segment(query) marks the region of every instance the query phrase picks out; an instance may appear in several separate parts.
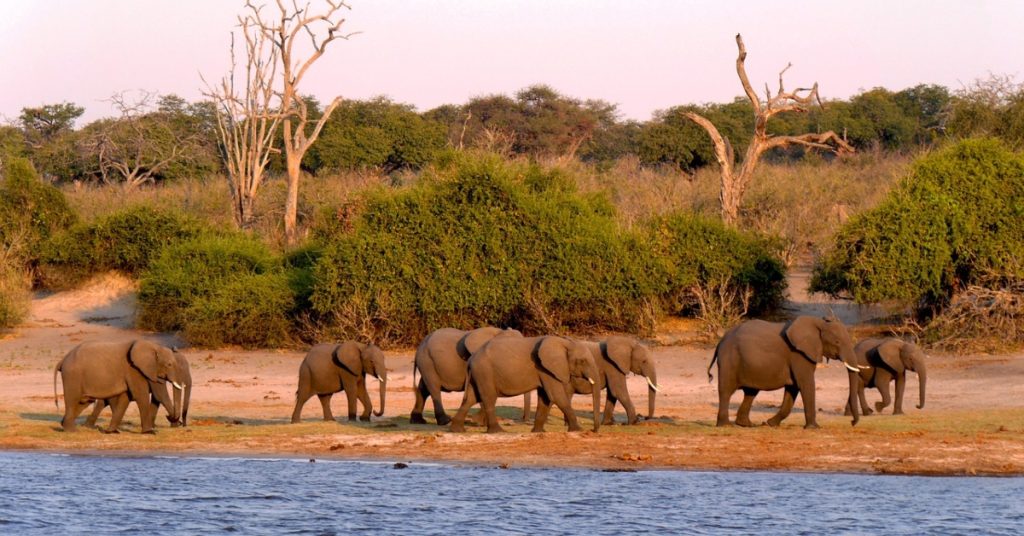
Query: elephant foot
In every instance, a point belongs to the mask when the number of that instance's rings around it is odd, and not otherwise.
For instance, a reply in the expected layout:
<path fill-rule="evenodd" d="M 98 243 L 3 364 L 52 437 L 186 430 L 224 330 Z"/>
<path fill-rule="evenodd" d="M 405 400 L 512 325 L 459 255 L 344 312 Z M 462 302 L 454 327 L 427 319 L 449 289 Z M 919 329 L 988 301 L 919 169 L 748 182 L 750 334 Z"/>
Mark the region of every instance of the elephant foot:
<path fill-rule="evenodd" d="M 457 433 L 461 433 L 465 432 L 465 427 L 463 423 L 457 423 L 453 422 L 450 424 L 449 431 Z"/>
<path fill-rule="evenodd" d="M 582 431 L 582 427 L 578 424 L 574 423 L 568 426 L 567 429 L 568 432 L 577 432 Z"/>
<path fill-rule="evenodd" d="M 770 427 L 775 428 L 779 427 L 781 424 L 781 420 L 777 420 L 773 418 L 771 419 L 765 420 L 763 424 Z"/>
<path fill-rule="evenodd" d="M 546 430 L 542 427 L 536 427 L 536 426 L 531 429 L 531 433 L 544 433 L 545 431 Z"/>
<path fill-rule="evenodd" d="M 445 414 L 441 414 L 436 417 L 437 424 L 441 426 L 447 425 L 452 422 L 452 418 Z"/>
<path fill-rule="evenodd" d="M 152 429 L 148 430 L 145 430 L 141 432 L 142 434 L 149 435 L 156 435 L 156 431 Z"/>
<path fill-rule="evenodd" d="M 488 426 L 486 433 L 502 433 L 506 431 L 499 425 L 495 425 L 493 426 Z"/>
<path fill-rule="evenodd" d="M 755 426 L 752 422 L 747 419 L 742 420 L 738 419 L 737 419 L 735 424 L 737 425 L 735 426 L 746 427 L 753 427 Z"/>
<path fill-rule="evenodd" d="M 601 425 L 604 426 L 610 426 L 615 424 L 615 422 L 613 419 L 609 419 L 601 422 Z"/>
<path fill-rule="evenodd" d="M 869 415 L 871 415 L 875 412 L 869 408 L 865 406 L 865 407 L 861 408 L 863 409 L 862 414 L 866 416 Z"/>
<path fill-rule="evenodd" d="M 120 434 L 119 430 L 115 429 L 103 429 L 102 428 L 101 433 L 106 434 Z M 70 430 L 73 431 L 75 430 Z"/>
<path fill-rule="evenodd" d="M 809 423 L 805 423 L 804 429 L 819 429 L 820 427 L 817 423 L 813 422 Z"/>
<path fill-rule="evenodd" d="M 876 401 L 875 406 L 876 411 L 881 412 L 888 405 L 882 402 L 877 402 Z"/>
<path fill-rule="evenodd" d="M 410 424 L 428 424 L 420 412 L 419 414 L 410 414 Z"/>
<path fill-rule="evenodd" d="M 901 410 L 894 410 L 893 415 L 902 415 L 905 413 Z"/>
<path fill-rule="evenodd" d="M 359 421 L 366 422 L 370 422 L 371 420 L 370 416 L 368 415 L 363 415 L 359 416 Z"/>

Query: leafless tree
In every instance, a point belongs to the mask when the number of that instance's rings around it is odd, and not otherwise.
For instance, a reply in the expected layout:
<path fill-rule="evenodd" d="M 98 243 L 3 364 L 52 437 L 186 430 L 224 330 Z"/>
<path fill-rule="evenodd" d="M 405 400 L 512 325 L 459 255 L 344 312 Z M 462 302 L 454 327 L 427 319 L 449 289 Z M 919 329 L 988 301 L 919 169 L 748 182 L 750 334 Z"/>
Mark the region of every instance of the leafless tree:
<path fill-rule="evenodd" d="M 794 135 L 772 135 L 767 132 L 767 123 L 771 117 L 783 112 L 806 112 L 815 103 L 821 105 L 817 82 L 810 88 L 799 88 L 791 92 L 784 90 L 783 76 L 792 64 L 787 65 L 779 74 L 779 87 L 774 97 L 766 83 L 765 87 L 766 101 L 761 101 L 750 84 L 744 65 L 747 53 L 741 35 L 737 34 L 736 39 L 739 52 L 736 62 L 736 70 L 746 95 L 753 107 L 755 118 L 754 133 L 739 169 L 735 169 L 735 157 L 732 146 L 709 120 L 694 112 L 686 112 L 685 116 L 706 130 L 714 143 L 716 159 L 720 166 L 721 178 L 720 200 L 723 220 L 730 225 L 737 224 L 740 205 L 761 156 L 767 151 L 792 145 L 799 145 L 811 148 L 832 151 L 838 154 L 853 152 L 853 147 L 832 131 Z"/>
<path fill-rule="evenodd" d="M 318 119 L 311 119 L 306 101 L 298 93 L 301 82 L 311 67 L 325 52 L 329 44 L 338 39 L 347 39 L 353 34 L 344 34 L 340 31 L 345 21 L 340 15 L 349 7 L 343 0 L 322 0 L 325 5 L 318 13 L 313 11 L 310 2 L 301 7 L 297 0 L 275 0 L 276 13 L 264 14 L 264 5 L 258 6 L 247 0 L 243 14 L 239 16 L 240 31 L 247 43 L 245 94 L 240 94 L 235 90 L 233 76 L 226 78 L 212 95 L 218 103 L 218 120 L 229 169 L 236 167 L 244 187 L 235 201 L 251 206 L 273 147 L 274 135 L 278 126 L 283 128 L 283 151 L 285 155 L 288 183 L 284 219 L 286 240 L 291 244 L 297 240 L 297 207 L 302 158 L 316 140 L 329 117 L 342 100 L 338 97 L 328 104 Z M 308 50 L 303 48 L 303 43 L 308 43 Z M 232 178 L 233 185 L 240 181 Z"/>

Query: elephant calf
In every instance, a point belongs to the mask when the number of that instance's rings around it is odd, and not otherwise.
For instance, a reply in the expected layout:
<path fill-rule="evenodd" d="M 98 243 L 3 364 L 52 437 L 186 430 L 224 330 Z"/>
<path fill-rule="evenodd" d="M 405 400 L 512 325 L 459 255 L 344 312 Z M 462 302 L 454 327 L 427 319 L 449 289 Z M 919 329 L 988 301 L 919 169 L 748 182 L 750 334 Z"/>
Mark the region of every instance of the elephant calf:
<path fill-rule="evenodd" d="M 858 396 L 865 415 L 872 413 L 866 402 L 864 391 L 866 387 L 876 387 L 883 399 L 874 406 L 880 412 L 891 403 L 889 385 L 894 379 L 896 383 L 895 394 L 894 415 L 903 414 L 902 406 L 907 370 L 917 372 L 919 385 L 919 403 L 916 407 L 922 410 L 924 406 L 927 380 L 926 359 L 924 352 L 916 344 L 893 338 L 881 339 L 874 338 L 861 341 L 855 346 L 854 351 L 860 368 L 858 390 Z M 849 402 L 845 411 L 850 412 Z"/>
<path fill-rule="evenodd" d="M 387 378 L 387 373 L 384 354 L 379 347 L 350 341 L 339 344 L 319 344 L 310 349 L 300 366 L 296 400 L 291 422 L 300 423 L 302 407 L 315 393 L 321 401 L 324 421 L 334 421 L 329 402 L 333 394 L 343 390 L 346 394 L 348 403 L 348 418 L 350 422 L 356 419 L 356 402 L 357 398 L 362 402 L 364 410 L 359 420 L 369 421 L 372 405 L 365 384 L 365 376 L 369 374 L 380 380 L 380 410 L 372 413 L 378 417 L 384 414 Z"/>
<path fill-rule="evenodd" d="M 75 419 L 91 403 L 104 400 L 112 401 L 113 415 L 105 433 L 115 433 L 131 399 L 135 400 L 139 408 L 143 433 L 153 433 L 157 408 L 150 402 L 152 395 L 169 409 L 171 421 L 177 421 L 181 414 L 181 392 L 184 388 L 174 353 L 171 349 L 145 340 L 121 342 L 85 342 L 72 349 L 54 368 L 54 399 L 59 408 L 56 385 L 57 375 L 61 375 L 64 390 L 65 410 L 62 426 L 65 431 L 75 431 Z M 168 381 L 175 387 L 175 403 L 170 400 L 165 385 Z"/>
<path fill-rule="evenodd" d="M 172 427 L 187 426 L 187 417 L 190 405 L 190 400 L 193 383 L 188 360 L 183 354 L 172 348 L 176 363 L 176 369 L 184 389 L 174 391 L 174 406 L 164 406 L 168 413 L 167 418 Z M 87 419 L 85 425 L 89 427 L 94 427 L 103 409 L 108 406 L 115 407 L 120 402 L 116 399 L 96 400 L 92 413 Z M 154 407 L 154 417 L 161 404 L 158 396 L 151 396 L 150 402 Z M 180 418 L 175 418 L 172 411 L 173 407 L 180 407 Z M 129 402 L 134 401 L 130 393 L 120 396 L 127 396 Z"/>
<path fill-rule="evenodd" d="M 613 424 L 613 418 L 616 402 L 621 401 L 626 412 L 628 424 L 636 424 L 638 416 L 630 397 L 626 383 L 626 378 L 629 373 L 644 377 L 648 385 L 648 406 L 647 419 L 654 418 L 655 398 L 658 391 L 655 365 L 649 349 L 632 337 L 613 336 L 602 342 L 587 344 L 597 363 L 601 377 L 598 383 L 607 391 L 602 424 L 607 425 Z M 581 394 L 589 394 L 587 386 L 578 382 L 578 387 L 582 388 Z"/>

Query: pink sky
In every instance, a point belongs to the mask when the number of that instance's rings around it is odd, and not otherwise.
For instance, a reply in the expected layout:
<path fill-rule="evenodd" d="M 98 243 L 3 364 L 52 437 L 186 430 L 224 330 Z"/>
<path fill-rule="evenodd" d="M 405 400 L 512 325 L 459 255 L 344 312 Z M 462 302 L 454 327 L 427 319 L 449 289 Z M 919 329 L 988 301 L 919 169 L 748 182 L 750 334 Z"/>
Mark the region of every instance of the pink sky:
<path fill-rule="evenodd" d="M 568 95 L 617 102 L 624 117 L 647 119 L 654 110 L 688 102 L 727 101 L 741 92 L 735 73 L 735 33 L 742 32 L 748 49 L 747 70 L 756 88 L 776 79 L 778 70 L 790 60 L 794 65 L 785 78 L 790 88 L 818 81 L 824 98 L 843 98 L 876 85 L 898 90 L 919 83 L 938 83 L 954 88 L 990 72 L 1019 76 L 1024 68 L 1024 1 L 874 0 L 765 2 L 761 1 L 572 0 L 351 0 L 348 29 L 364 33 L 332 47 L 316 66 L 301 91 L 327 100 L 338 94 L 351 99 L 386 95 L 424 110 L 445 103 L 460 103 L 475 95 L 511 92 L 534 83 L 546 83 Z M 115 92 L 138 89 L 178 94 L 192 101 L 200 97 L 200 72 L 215 80 L 228 66 L 227 42 L 242 0 L 80 0 L 4 1 L 0 28 L 0 121 L 15 119 L 22 107 L 68 100 L 87 108 L 86 120 L 110 114 L 109 96 Z"/>

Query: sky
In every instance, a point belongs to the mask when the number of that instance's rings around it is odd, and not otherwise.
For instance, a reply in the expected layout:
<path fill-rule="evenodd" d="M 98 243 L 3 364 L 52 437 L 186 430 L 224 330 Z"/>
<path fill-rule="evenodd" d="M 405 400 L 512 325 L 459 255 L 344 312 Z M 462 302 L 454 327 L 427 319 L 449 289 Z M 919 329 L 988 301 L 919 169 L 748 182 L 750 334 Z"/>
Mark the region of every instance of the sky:
<path fill-rule="evenodd" d="M 760 93 L 766 81 L 775 89 L 779 69 L 792 62 L 786 77 L 788 89 L 819 83 L 822 98 L 843 98 L 877 86 L 897 90 L 922 83 L 937 83 L 955 89 L 992 73 L 1024 77 L 1024 2 L 1015 0 L 869 0 L 777 2 L 726 0 L 351 0 L 345 28 L 358 34 L 332 44 L 299 89 L 326 102 L 336 96 L 359 99 L 383 95 L 425 110 L 447 103 L 462 103 L 474 96 L 515 91 L 542 82 L 569 96 L 601 99 L 617 104 L 623 117 L 646 121 L 657 110 L 684 103 L 725 102 L 742 93 L 735 71 L 735 33 L 742 33 L 748 51 L 747 72 Z M 229 67 L 228 43 L 244 0 L 0 0 L 0 123 L 16 119 L 22 107 L 67 101 L 86 107 L 85 121 L 112 114 L 109 96 L 124 91 L 175 93 L 189 100 L 199 100 L 204 85 L 199 75 L 218 80 Z"/>

